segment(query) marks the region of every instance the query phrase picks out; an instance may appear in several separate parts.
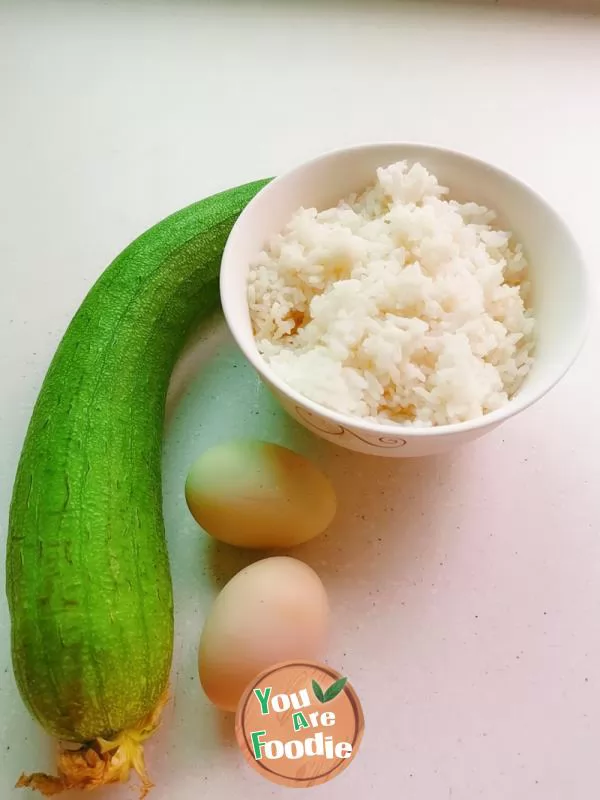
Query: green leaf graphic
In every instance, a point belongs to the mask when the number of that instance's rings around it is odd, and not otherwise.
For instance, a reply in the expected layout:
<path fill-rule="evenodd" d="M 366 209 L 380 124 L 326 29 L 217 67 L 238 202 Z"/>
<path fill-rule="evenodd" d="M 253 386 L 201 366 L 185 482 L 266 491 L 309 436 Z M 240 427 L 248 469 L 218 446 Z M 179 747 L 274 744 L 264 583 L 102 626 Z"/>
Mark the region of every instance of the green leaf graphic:
<path fill-rule="evenodd" d="M 313 679 L 312 682 L 312 686 L 315 696 L 321 703 L 325 702 L 324 694 L 322 690 L 317 681 Z"/>
<path fill-rule="evenodd" d="M 346 677 L 342 677 L 334 682 L 326 691 L 324 695 L 324 700 L 321 702 L 328 702 L 334 699 L 343 689 L 348 680 Z"/>

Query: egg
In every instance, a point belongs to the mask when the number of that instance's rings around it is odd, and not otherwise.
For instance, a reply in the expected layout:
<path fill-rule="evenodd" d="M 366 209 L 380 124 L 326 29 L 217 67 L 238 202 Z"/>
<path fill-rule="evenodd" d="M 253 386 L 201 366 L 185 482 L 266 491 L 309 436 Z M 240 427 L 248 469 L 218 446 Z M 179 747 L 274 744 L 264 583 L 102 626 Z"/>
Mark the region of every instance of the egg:
<path fill-rule="evenodd" d="M 319 660 L 326 642 L 329 613 L 329 606 L 324 586 L 315 571 L 301 561 L 288 557 L 272 557 L 254 563 L 241 571 L 230 580 L 217 597 L 204 625 L 199 648 L 198 665 L 201 684 L 208 698 L 221 709 L 234 712 L 244 690 L 252 679 L 263 670 L 277 663 L 297 659 Z"/>
<path fill-rule="evenodd" d="M 285 548 L 295 546 L 316 536 L 327 528 L 336 513 L 336 497 L 330 481 L 311 461 L 288 449 L 271 443 L 254 440 L 233 440 L 212 448 L 201 455 L 191 468 L 186 481 L 185 494 L 189 509 L 200 526 L 214 538 L 232 545 L 248 548 Z"/>

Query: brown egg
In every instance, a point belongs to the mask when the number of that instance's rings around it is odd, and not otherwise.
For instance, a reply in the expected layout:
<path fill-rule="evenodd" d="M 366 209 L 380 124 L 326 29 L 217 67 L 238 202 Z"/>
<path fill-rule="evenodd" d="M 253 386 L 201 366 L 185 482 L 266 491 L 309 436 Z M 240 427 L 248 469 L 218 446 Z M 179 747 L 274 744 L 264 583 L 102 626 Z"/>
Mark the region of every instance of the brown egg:
<path fill-rule="evenodd" d="M 318 660 L 322 655 L 327 635 L 329 608 L 325 589 L 318 575 L 303 562 L 287 557 L 273 557 L 256 562 L 239 572 L 224 588 L 218 596 L 206 620 L 199 647 L 199 672 L 201 683 L 209 699 L 223 710 L 235 711 L 244 690 L 251 680 L 264 669 L 277 663 L 295 659 L 307 659 Z"/>
<path fill-rule="evenodd" d="M 194 463 L 188 475 L 185 490 L 187 504 L 193 516 L 208 534 L 226 543 L 247 548 L 288 548 L 309 540 L 324 531 L 333 519 L 336 509 L 336 497 L 331 484 L 324 474 L 310 461 L 289 449 L 270 443 L 254 440 L 234 440 L 209 449 Z"/>

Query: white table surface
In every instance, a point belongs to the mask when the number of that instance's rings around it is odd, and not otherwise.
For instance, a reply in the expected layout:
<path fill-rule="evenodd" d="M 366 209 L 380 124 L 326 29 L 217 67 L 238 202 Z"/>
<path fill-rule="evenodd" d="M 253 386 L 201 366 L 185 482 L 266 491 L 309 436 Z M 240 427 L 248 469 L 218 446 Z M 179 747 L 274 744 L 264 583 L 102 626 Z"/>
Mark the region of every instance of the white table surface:
<path fill-rule="evenodd" d="M 600 18 L 527 12 L 488 3 L 479 8 L 440 4 L 289 2 L 28 2 L 0 2 L 0 525 L 3 539 L 14 471 L 31 408 L 57 341 L 88 288 L 112 258 L 140 232 L 169 213 L 218 189 L 278 172 L 327 148 L 368 140 L 411 139 L 438 142 L 491 160 L 535 185 L 562 212 L 578 237 L 597 279 L 600 256 Z M 335 625 L 327 660 L 351 678 L 363 701 L 367 728 L 361 751 L 346 773 L 311 793 L 325 799 L 401 798 L 405 800 L 581 800 L 597 796 L 600 731 L 600 663 L 599 326 L 594 324 L 587 346 L 568 377 L 539 405 L 477 443 L 449 456 L 418 462 L 369 459 L 315 443 L 280 414 L 217 324 L 193 355 L 192 368 L 174 392 L 165 447 L 165 510 L 176 592 L 175 704 L 167 711 L 164 727 L 147 748 L 157 800 L 287 797 L 247 768 L 233 741 L 231 719 L 210 708 L 197 683 L 195 656 L 202 620 L 219 585 L 249 560 L 246 553 L 212 547 L 189 518 L 181 496 L 187 465 L 204 446 L 244 430 L 310 450 L 334 479 L 342 503 L 331 533 L 295 552 L 319 571 L 330 594 Z M 11 787 L 21 771 L 52 767 L 53 746 L 23 708 L 11 673 L 5 600 L 0 603 L 0 798 L 25 797 Z M 128 788 L 97 793 L 99 799 L 135 797 Z"/>

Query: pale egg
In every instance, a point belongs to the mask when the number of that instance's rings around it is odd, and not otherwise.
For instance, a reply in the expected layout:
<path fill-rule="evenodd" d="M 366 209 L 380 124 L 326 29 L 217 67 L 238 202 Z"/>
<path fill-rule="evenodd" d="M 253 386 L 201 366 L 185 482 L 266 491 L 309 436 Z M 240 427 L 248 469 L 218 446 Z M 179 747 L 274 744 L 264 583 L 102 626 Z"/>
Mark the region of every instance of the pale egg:
<path fill-rule="evenodd" d="M 221 709 L 235 711 L 240 698 L 249 682 L 265 669 L 277 663 L 296 659 L 320 660 L 327 638 L 329 607 L 324 586 L 315 571 L 301 561 L 287 557 L 272 557 L 254 563 L 235 575 L 217 597 L 205 623 L 200 642 L 198 664 L 201 683 L 208 698 Z"/>
<path fill-rule="evenodd" d="M 309 540 L 324 531 L 332 521 L 336 510 L 336 497 L 330 481 L 310 460 L 288 449 L 271 443 L 254 440 L 233 440 L 209 449 L 192 465 L 187 478 L 185 492 L 187 504 L 193 516 L 205 531 L 216 539 L 232 545 L 248 548 L 288 548 Z"/>

